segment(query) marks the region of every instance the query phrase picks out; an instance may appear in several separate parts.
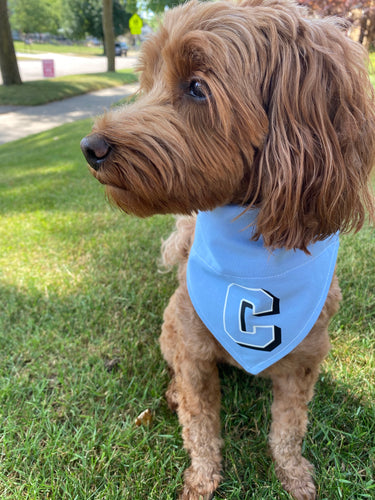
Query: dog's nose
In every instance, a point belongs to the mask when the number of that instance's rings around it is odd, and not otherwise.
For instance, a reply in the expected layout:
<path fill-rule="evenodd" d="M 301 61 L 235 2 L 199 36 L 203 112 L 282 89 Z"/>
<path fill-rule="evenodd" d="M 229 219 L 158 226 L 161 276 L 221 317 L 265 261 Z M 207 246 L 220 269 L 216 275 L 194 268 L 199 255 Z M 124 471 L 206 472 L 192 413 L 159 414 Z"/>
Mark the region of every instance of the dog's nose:
<path fill-rule="evenodd" d="M 101 166 L 104 161 L 108 156 L 112 148 L 109 145 L 101 135 L 95 133 L 85 137 L 81 142 L 80 145 L 83 153 L 87 161 L 91 167 L 95 170 L 99 170 Z"/>

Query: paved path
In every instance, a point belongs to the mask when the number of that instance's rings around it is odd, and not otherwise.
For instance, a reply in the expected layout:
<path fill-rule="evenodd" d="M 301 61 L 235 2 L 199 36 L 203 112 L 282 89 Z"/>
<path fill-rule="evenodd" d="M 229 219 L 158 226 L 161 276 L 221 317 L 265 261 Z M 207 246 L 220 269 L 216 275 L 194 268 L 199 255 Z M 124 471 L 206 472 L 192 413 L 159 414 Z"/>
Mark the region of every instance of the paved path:
<path fill-rule="evenodd" d="M 133 94 L 138 89 L 138 84 L 131 84 L 123 86 L 105 89 L 75 97 L 39 106 L 28 107 L 0 106 L 0 145 L 4 143 L 25 137 L 29 135 L 47 130 L 63 124 L 90 117 L 94 117 L 101 114 L 113 104 L 125 96 Z"/>

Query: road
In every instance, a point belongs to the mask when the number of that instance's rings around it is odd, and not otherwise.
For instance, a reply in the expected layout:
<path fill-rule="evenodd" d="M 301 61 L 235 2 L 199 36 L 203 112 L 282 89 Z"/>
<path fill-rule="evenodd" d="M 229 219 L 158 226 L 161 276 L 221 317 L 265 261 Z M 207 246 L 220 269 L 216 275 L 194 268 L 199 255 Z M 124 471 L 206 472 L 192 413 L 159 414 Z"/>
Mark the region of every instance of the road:
<path fill-rule="evenodd" d="M 43 79 L 43 72 L 42 59 L 54 59 L 55 76 L 62 76 L 74 74 L 94 73 L 105 72 L 107 67 L 107 59 L 103 56 L 99 56 L 81 57 L 77 56 L 52 53 L 35 54 L 23 53 L 16 53 L 19 58 L 18 64 L 22 80 L 27 81 Z M 137 56 L 128 56 L 124 57 L 116 57 L 116 69 L 121 69 L 134 68 L 137 61 Z M 0 85 L 2 82 L 1 73 L 0 75 Z"/>

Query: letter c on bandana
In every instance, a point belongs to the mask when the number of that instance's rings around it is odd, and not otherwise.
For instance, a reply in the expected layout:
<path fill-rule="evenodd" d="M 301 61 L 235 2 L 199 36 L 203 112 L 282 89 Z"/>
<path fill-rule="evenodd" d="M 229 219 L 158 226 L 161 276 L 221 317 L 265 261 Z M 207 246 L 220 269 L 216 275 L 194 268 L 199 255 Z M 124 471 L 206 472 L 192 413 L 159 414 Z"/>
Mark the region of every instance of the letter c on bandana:
<path fill-rule="evenodd" d="M 228 286 L 223 313 L 223 323 L 225 331 L 231 339 L 239 345 L 246 348 L 265 351 L 271 351 L 281 344 L 281 329 L 277 326 L 271 323 L 269 316 L 275 315 L 279 314 L 280 310 L 279 299 L 266 290 L 259 288 L 247 288 L 233 283 Z M 263 317 L 267 317 L 266 320 L 258 320 Z"/>

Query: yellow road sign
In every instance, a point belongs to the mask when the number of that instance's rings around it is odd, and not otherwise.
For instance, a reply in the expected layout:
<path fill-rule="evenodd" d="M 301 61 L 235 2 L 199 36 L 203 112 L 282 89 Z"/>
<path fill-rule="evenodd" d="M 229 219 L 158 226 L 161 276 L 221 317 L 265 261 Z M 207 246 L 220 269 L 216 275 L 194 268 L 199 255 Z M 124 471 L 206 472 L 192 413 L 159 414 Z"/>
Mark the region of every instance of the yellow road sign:
<path fill-rule="evenodd" d="M 132 35 L 140 35 L 143 24 L 143 22 L 141 18 L 140 18 L 138 14 L 134 14 L 130 19 L 129 21 L 129 25 L 130 31 Z"/>

